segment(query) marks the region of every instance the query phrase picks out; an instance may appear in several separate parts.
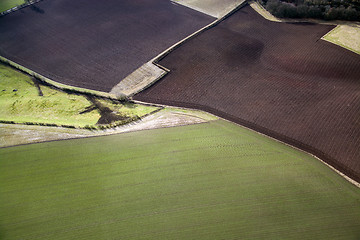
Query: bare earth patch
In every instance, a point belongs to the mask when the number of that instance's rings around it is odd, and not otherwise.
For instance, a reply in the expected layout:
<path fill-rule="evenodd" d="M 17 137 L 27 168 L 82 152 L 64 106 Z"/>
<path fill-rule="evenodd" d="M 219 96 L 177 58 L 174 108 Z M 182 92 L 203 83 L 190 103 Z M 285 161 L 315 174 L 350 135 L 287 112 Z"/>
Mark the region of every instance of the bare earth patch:
<path fill-rule="evenodd" d="M 56 127 L 33 126 L 27 125 L 5 124 L 0 124 L 0 147 L 6 147 L 25 144 L 66 139 L 115 134 L 134 131 L 138 131 L 148 129 L 161 128 L 179 126 L 201 123 L 217 119 L 217 117 L 203 112 L 177 109 L 173 108 L 166 108 L 166 109 L 146 117 L 142 120 L 112 129 L 100 130 L 93 131 L 82 129 L 71 129 Z"/>
<path fill-rule="evenodd" d="M 201 12 L 217 18 L 220 18 L 225 15 L 233 9 L 245 1 L 243 0 L 192 0 L 173 0 L 174 3 L 177 3 L 188 7 Z"/>

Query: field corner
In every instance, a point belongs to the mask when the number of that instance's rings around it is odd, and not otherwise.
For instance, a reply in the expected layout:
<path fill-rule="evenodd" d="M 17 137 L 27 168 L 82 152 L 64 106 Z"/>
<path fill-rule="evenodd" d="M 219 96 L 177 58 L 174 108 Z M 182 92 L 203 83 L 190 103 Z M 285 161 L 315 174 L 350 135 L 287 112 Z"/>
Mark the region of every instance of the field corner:
<path fill-rule="evenodd" d="M 321 39 L 337 45 L 349 50 L 355 53 L 360 54 L 360 27 L 359 25 L 351 24 L 353 25 L 347 24 L 339 24 L 333 29 L 322 37 Z"/>

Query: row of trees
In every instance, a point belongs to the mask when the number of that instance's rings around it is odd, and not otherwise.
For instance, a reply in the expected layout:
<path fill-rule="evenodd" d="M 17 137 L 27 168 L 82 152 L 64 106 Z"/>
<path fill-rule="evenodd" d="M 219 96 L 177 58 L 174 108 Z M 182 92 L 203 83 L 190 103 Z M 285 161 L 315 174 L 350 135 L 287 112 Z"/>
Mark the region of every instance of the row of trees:
<path fill-rule="evenodd" d="M 285 1 L 277 0 L 260 0 L 260 3 L 271 13 L 275 16 L 281 18 L 312 18 L 330 20 L 339 20 L 360 21 L 360 0 L 293 0 L 289 0 Z"/>

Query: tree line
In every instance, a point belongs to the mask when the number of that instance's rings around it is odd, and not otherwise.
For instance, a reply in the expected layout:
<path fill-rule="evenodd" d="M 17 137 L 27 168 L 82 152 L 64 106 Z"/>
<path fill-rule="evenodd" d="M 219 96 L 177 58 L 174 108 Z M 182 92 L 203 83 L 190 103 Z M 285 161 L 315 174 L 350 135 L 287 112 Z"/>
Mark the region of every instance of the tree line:
<path fill-rule="evenodd" d="M 310 18 L 330 20 L 341 20 L 356 21 L 360 21 L 360 0 L 283 0 L 285 1 L 277 0 L 259 0 L 262 5 L 271 13 L 275 16 L 281 18 Z"/>

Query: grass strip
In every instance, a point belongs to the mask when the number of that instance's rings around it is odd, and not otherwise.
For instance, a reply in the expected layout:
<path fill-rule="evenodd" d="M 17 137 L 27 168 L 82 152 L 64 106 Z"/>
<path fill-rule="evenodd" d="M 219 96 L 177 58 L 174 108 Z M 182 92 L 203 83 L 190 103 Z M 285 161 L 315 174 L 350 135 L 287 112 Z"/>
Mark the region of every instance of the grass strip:
<path fill-rule="evenodd" d="M 25 1 L 23 0 L 1 0 L 0 3 L 0 12 L 3 12 L 12 8 L 20 5 L 25 3 Z"/>
<path fill-rule="evenodd" d="M 338 25 L 338 26 L 321 38 L 324 40 L 328 41 L 332 43 L 340 46 L 354 52 L 358 54 L 360 54 L 360 26 L 340 25 Z"/>

